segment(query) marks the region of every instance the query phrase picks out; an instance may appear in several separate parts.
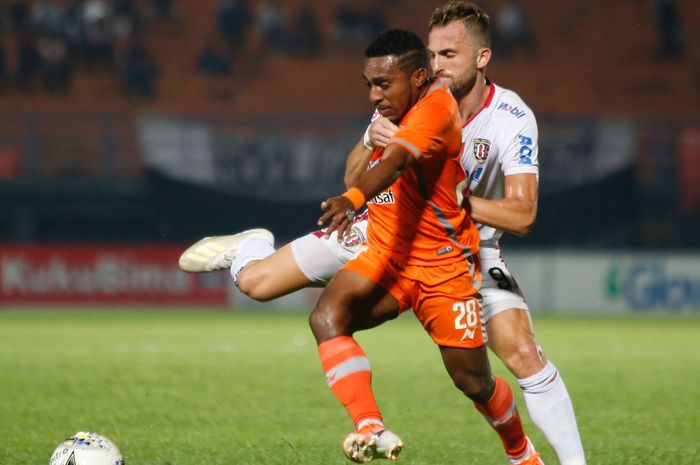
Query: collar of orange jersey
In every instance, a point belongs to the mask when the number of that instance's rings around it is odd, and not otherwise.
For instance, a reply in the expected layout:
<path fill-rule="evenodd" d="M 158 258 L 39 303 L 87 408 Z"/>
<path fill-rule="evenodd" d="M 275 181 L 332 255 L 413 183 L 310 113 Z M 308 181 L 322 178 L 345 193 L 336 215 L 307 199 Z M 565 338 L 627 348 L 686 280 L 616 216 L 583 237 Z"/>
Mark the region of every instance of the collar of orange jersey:
<path fill-rule="evenodd" d="M 426 84 L 426 89 L 424 92 L 413 105 L 402 117 L 400 121 L 399 126 L 401 126 L 406 119 L 417 107 L 419 102 L 433 92 L 441 88 L 445 85 L 445 81 L 433 75 Z"/>
<path fill-rule="evenodd" d="M 436 76 L 433 76 L 429 78 L 428 83 L 428 88 L 424 95 L 420 99 L 424 98 L 436 90 L 437 90 L 441 88 L 446 85 L 445 81 L 441 79 Z"/>

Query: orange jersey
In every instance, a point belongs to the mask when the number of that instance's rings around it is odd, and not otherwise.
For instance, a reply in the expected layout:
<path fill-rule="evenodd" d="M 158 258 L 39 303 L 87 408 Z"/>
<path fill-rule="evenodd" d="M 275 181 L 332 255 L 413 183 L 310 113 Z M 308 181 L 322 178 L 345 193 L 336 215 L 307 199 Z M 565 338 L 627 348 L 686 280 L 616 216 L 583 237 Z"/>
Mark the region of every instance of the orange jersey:
<path fill-rule="evenodd" d="M 478 231 L 465 210 L 461 209 L 457 202 L 457 184 L 466 178 L 460 163 L 461 137 L 461 123 L 456 102 L 443 81 L 438 79 L 431 86 L 426 95 L 417 102 L 401 120 L 398 131 L 389 143 L 401 145 L 416 158 L 416 163 L 408 169 L 387 189 L 368 202 L 369 218 L 367 237 L 370 244 L 399 264 L 430 266 L 451 263 L 477 253 L 479 241 Z M 370 168 L 381 161 L 384 149 L 378 148 L 373 153 L 369 164 Z"/>

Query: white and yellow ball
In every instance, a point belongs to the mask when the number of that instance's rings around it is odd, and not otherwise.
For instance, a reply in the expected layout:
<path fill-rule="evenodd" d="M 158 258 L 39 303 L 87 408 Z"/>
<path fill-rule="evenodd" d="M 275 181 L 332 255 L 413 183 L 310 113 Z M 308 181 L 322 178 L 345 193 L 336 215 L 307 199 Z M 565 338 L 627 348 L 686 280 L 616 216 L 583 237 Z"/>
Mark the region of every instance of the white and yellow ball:
<path fill-rule="evenodd" d="M 49 465 L 124 465 L 124 461 L 118 448 L 112 441 L 105 437 L 92 432 L 78 432 L 59 444 L 50 458 Z"/>

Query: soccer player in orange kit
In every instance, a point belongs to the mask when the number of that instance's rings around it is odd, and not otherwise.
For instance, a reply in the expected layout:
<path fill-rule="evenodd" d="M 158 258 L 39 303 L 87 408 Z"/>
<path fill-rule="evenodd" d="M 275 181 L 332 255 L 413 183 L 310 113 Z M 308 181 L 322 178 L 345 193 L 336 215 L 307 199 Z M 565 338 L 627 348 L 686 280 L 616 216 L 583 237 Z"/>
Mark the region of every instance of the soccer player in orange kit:
<path fill-rule="evenodd" d="M 456 385 L 474 404 L 500 436 L 511 464 L 543 464 L 524 432 L 510 387 L 504 380 L 491 374 L 486 349 L 477 290 L 478 273 L 475 261 L 479 244 L 479 234 L 467 211 L 459 207 L 457 185 L 466 178 L 460 163 L 461 125 L 457 104 L 444 82 L 431 76 L 426 48 L 418 36 L 405 30 L 391 30 L 379 35 L 367 49 L 364 76 L 370 91 L 370 100 L 381 115 L 400 127 L 386 147 L 374 150 L 367 169 L 344 195 L 324 200 L 319 224 L 329 223 L 326 236 L 337 231 L 340 236 L 352 226 L 355 212 L 367 203 L 369 212 L 367 240 L 355 257 L 344 266 L 327 285 L 309 318 L 329 387 L 353 419 L 355 430 L 344 440 L 343 449 L 348 458 L 356 462 L 367 462 L 376 458 L 396 459 L 403 446 L 402 440 L 386 428 L 371 388 L 371 369 L 366 355 L 352 336 L 356 331 L 374 327 L 411 308 L 439 349 L 446 368 Z"/>

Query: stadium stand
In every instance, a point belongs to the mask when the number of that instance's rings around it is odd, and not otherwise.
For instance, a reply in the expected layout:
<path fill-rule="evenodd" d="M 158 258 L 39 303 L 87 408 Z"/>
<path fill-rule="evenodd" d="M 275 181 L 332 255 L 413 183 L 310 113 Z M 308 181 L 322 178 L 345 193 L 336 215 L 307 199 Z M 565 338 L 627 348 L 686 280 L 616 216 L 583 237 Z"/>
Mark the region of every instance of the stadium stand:
<path fill-rule="evenodd" d="M 358 41 L 342 44 L 334 27 L 334 15 L 343 2 L 318 2 L 314 4 L 324 45 L 321 56 L 314 59 L 300 59 L 288 54 L 256 50 L 256 23 L 246 29 L 245 50 L 237 52 L 231 77 L 213 78 L 201 75 L 196 68 L 197 55 L 216 27 L 216 14 L 222 0 L 199 0 L 179 2 L 180 18 L 156 18 L 144 20 L 143 33 L 147 48 L 155 58 L 158 68 L 157 93 L 152 100 L 134 102 L 124 99 L 117 73 L 77 71 L 68 103 L 66 95 L 51 100 L 10 89 L 3 96 L 0 109 L 60 110 L 68 105 L 71 109 L 125 111 L 143 107 L 171 111 L 228 114 L 259 114 L 305 112 L 325 114 L 357 114 L 367 111 L 366 98 L 359 76 L 363 43 Z M 505 59 L 495 56 L 491 73 L 501 84 L 515 86 L 539 113 L 552 115 L 591 114 L 678 117 L 698 116 L 698 106 L 687 103 L 700 100 L 700 51 L 692 45 L 700 42 L 698 31 L 686 28 L 687 55 L 661 62 L 657 53 L 658 40 L 653 8 L 649 2 L 596 0 L 588 2 L 572 2 L 565 8 L 552 8 L 544 2 L 525 1 L 538 47 L 535 53 L 518 53 Z M 378 3 L 390 27 L 404 27 L 420 31 L 425 30 L 425 19 L 437 2 L 398 1 Z M 2 34 L 9 70 L 16 66 L 17 35 L 8 30 Z M 684 18 L 700 16 L 700 4 L 691 1 L 679 2 Z M 294 14 L 306 2 L 294 0 L 284 2 L 288 29 Z M 115 43 L 117 62 L 125 50 L 124 38 Z M 315 105 L 317 97 L 328 101 L 329 94 L 333 105 Z M 252 11 L 259 2 L 249 2 Z M 488 2 L 496 9 L 500 2 Z M 363 2 L 368 9 L 372 2 Z"/>
<path fill-rule="evenodd" d="M 38 211 L 39 198 L 33 194 L 39 180 L 60 198 L 67 191 L 66 204 L 88 194 L 71 190 L 75 182 L 96 180 L 113 204 L 124 204 L 123 214 L 143 226 L 135 235 L 153 237 L 153 226 L 145 223 L 158 215 L 147 209 L 149 193 L 145 180 L 153 178 L 144 165 L 136 120 L 145 115 L 181 116 L 225 127 L 231 120 L 279 120 L 298 126 L 301 119 L 364 122 L 371 111 L 361 76 L 362 50 L 379 27 L 400 27 L 425 32 L 430 12 L 442 1 L 396 0 L 267 1 L 261 0 L 174 0 L 171 12 L 156 11 L 151 0 L 92 0 L 88 2 L 43 0 L 10 0 L 0 3 L 0 65 L 0 191 L 7 200 L 0 207 L 0 237 L 24 240 L 48 238 L 39 219 L 25 220 Z M 694 190 L 661 189 L 667 174 L 678 177 L 673 168 L 676 144 L 684 144 L 683 161 L 689 173 L 699 165 L 693 144 L 678 141 L 676 134 L 692 134 L 682 140 L 694 140 L 700 116 L 700 31 L 691 27 L 692 18 L 700 17 L 700 3 L 692 0 L 676 1 L 684 29 L 679 51 L 666 57 L 659 54 L 660 35 L 655 1 L 622 0 L 614 2 L 598 0 L 568 2 L 555 8 L 546 2 L 519 1 L 528 17 L 533 46 L 500 55 L 498 38 L 489 75 L 502 86 L 515 88 L 544 122 L 569 118 L 622 119 L 643 126 L 637 163 L 626 172 L 623 185 L 649 194 L 658 204 L 673 203 L 678 195 L 690 196 L 686 224 L 698 222 Z M 121 5 L 121 20 L 107 10 L 93 10 L 114 22 L 106 60 L 99 67 L 87 58 L 81 36 L 67 34 L 70 60 L 66 90 L 47 89 L 40 79 L 42 68 L 29 66 L 18 80 L 20 42 L 31 61 L 33 43 L 40 57 L 59 55 L 61 34 L 49 33 L 50 41 L 41 42 L 47 31 L 31 24 L 34 7 L 50 5 L 76 6 L 81 5 Z M 132 43 L 142 43 L 152 60 L 153 92 L 126 94 L 123 83 L 125 56 Z M 198 70 L 198 57 L 206 44 L 228 37 L 239 40 L 227 44 L 232 71 L 214 77 Z M 321 41 L 317 51 L 302 53 L 298 47 L 298 13 L 309 4 Z M 635 221 L 651 225 L 648 233 L 622 231 L 619 235 L 635 245 L 675 235 L 672 218 L 660 226 L 643 214 Z M 266 43 L 258 14 L 263 6 L 278 9 L 283 41 Z M 239 34 L 219 30 L 221 8 L 248 6 Z M 510 0 L 489 0 L 484 4 L 494 15 Z M 103 226 L 102 237 L 114 237 L 116 220 Z M 643 201 L 648 195 L 631 193 L 630 201 Z M 585 189 L 573 194 L 582 202 L 587 198 Z M 627 218 L 612 209 L 609 217 Z M 646 235 L 647 239 L 628 239 L 633 234 Z M 538 227 L 544 241 L 547 224 Z M 656 156 L 660 149 L 668 151 L 665 157 Z M 311 217 L 316 204 L 304 211 Z M 58 238 L 71 236 L 68 229 Z"/>

